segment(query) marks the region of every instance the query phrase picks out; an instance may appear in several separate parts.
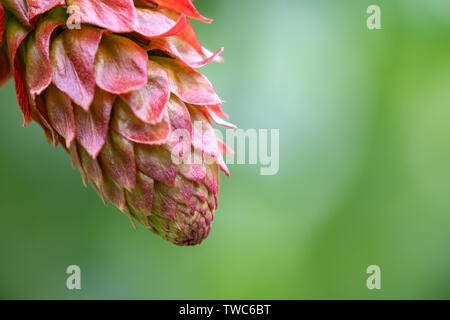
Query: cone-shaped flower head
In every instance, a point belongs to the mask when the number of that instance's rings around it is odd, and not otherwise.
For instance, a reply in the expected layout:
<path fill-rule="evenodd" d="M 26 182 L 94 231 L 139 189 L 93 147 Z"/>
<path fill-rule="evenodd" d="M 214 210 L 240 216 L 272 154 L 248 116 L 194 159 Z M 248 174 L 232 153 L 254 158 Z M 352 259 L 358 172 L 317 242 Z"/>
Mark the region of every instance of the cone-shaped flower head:
<path fill-rule="evenodd" d="M 229 175 L 221 154 L 228 149 L 216 137 L 210 119 L 222 125 L 232 126 L 222 119 L 227 116 L 221 110 L 221 101 L 208 80 L 196 70 L 212 61 L 221 61 L 220 54 L 222 49 L 213 54 L 199 44 L 194 30 L 187 17 L 207 22 L 212 21 L 200 15 L 189 0 L 0 0 L 0 86 L 14 76 L 17 98 L 27 126 L 33 119 L 44 129 L 47 139 L 55 145 L 61 144 L 71 157 L 73 165 L 79 169 L 85 184 L 89 182 L 106 203 L 107 199 L 125 213 L 155 233 L 178 245 L 196 245 L 208 236 L 218 203 L 219 168 Z"/>

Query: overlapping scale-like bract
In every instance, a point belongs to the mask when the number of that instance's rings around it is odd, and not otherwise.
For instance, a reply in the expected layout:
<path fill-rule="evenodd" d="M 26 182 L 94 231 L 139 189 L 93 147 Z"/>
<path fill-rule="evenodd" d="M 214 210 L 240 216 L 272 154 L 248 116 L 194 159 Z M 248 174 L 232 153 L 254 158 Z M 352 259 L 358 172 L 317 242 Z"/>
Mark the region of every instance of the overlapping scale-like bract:
<path fill-rule="evenodd" d="M 14 76 L 18 101 L 24 117 L 24 126 L 34 120 L 42 127 L 48 140 L 56 146 L 60 144 L 70 155 L 73 165 L 79 169 L 85 184 L 90 183 L 104 201 L 108 200 L 129 216 L 160 236 L 178 245 L 196 245 L 208 236 L 218 203 L 220 169 L 229 175 L 221 153 L 232 152 L 216 137 L 210 120 L 232 128 L 220 106 L 222 102 L 206 77 L 196 70 L 212 61 L 221 61 L 222 48 L 214 54 L 200 46 L 189 18 L 212 22 L 198 13 L 190 0 L 0 0 L 0 86 Z M 67 22 L 79 22 L 79 28 L 75 28 Z M 188 134 L 183 136 L 173 135 L 180 130 Z M 174 161 L 187 158 L 192 161 Z"/>

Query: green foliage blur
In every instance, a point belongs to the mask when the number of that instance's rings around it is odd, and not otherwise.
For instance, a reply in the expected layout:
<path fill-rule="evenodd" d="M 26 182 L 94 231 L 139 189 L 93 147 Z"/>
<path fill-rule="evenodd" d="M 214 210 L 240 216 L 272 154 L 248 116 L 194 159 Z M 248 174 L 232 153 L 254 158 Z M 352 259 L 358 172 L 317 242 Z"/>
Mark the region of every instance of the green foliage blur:
<path fill-rule="evenodd" d="M 449 1 L 327 0 L 196 0 L 200 13 L 215 19 L 212 25 L 194 22 L 201 42 L 213 51 L 225 45 L 224 62 L 202 68 L 226 103 L 224 109 L 239 128 L 280 129 L 280 172 L 273 176 L 261 176 L 259 165 L 231 165 L 231 179 L 222 175 L 220 202 L 210 238 L 198 247 L 177 247 L 141 228 L 135 232 L 127 217 L 112 206 L 105 207 L 93 189 L 83 187 L 79 173 L 71 169 L 69 158 L 61 148 L 54 150 L 35 123 L 24 129 L 12 82 L 0 90 L 0 299 L 412 299 L 450 299 L 450 5 Z M 82 291 L 69 291 L 66 287 L 66 267 L 73 264 L 80 265 L 82 273 Z M 382 30 L 368 31 L 366 8 L 377 3 L 382 9 Z M 381 290 L 368 290 L 366 268 L 370 265 L 381 266 Z"/>

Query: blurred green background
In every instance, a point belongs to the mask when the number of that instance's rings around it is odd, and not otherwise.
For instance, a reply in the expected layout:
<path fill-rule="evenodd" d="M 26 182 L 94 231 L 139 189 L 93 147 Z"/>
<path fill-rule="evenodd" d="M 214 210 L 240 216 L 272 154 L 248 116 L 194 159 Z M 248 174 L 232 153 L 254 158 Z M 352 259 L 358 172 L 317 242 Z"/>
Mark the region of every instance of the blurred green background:
<path fill-rule="evenodd" d="M 71 169 L 69 159 L 61 148 L 54 150 L 35 123 L 24 129 L 12 82 L 0 90 L 1 117 L 0 124 L 0 299 L 110 299 L 367 299 L 450 298 L 450 2 L 445 0 L 370 0 L 277 0 L 197 0 L 196 5 L 204 15 L 216 19 L 212 25 L 195 23 L 201 42 L 211 50 L 225 45 L 225 63 L 210 65 L 203 69 L 227 103 L 223 106 L 240 128 L 280 129 L 280 172 L 274 176 L 261 176 L 258 165 L 231 165 L 231 179 L 222 176 L 220 202 L 210 239 L 193 248 L 177 247 L 144 230 L 134 231 L 127 217 L 111 206 L 105 207 L 92 188 L 83 188 L 79 174 Z M 72 264 L 80 265 L 82 272 L 82 291 L 66 290 L 66 267 Z M 377 3 L 382 9 L 382 30 L 368 31 L 366 8 Z M 381 290 L 367 290 L 366 285 L 366 268 L 373 264 L 381 266 Z"/>

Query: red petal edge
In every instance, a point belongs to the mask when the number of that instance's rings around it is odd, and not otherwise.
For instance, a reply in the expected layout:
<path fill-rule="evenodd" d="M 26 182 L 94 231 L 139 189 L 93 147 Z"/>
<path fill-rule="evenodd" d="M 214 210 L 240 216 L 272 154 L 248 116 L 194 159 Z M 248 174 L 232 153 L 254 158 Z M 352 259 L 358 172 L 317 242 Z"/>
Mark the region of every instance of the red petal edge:
<path fill-rule="evenodd" d="M 171 54 L 187 66 L 196 69 L 204 66 L 215 60 L 223 51 L 224 49 L 223 47 L 215 53 L 210 55 L 207 59 L 203 59 L 188 43 L 183 40 L 176 37 L 169 38 L 161 38 L 153 40 L 147 50 L 159 50 L 167 52 Z"/>
<path fill-rule="evenodd" d="M 190 104 L 201 105 L 214 105 L 221 104 L 222 102 L 215 92 L 213 87 L 207 78 L 203 75 L 173 59 L 152 56 L 152 59 L 166 68 L 170 79 L 171 91 L 183 101 Z"/>
<path fill-rule="evenodd" d="M 18 101 L 20 107 L 23 113 L 24 121 L 23 125 L 26 126 L 30 123 L 32 119 L 30 102 L 27 90 L 23 68 L 20 61 L 16 56 L 17 51 L 22 42 L 26 38 L 30 31 L 19 23 L 16 18 L 10 17 L 7 24 L 8 28 L 6 34 L 8 47 L 10 51 L 10 56 L 13 63 L 13 70 L 15 82 L 16 90 L 16 94 Z"/>
<path fill-rule="evenodd" d="M 189 17 L 208 23 L 212 23 L 212 19 L 206 18 L 199 14 L 199 13 L 194 6 L 190 0 L 151 0 L 155 3 L 161 6 L 180 13 L 184 14 Z"/>

